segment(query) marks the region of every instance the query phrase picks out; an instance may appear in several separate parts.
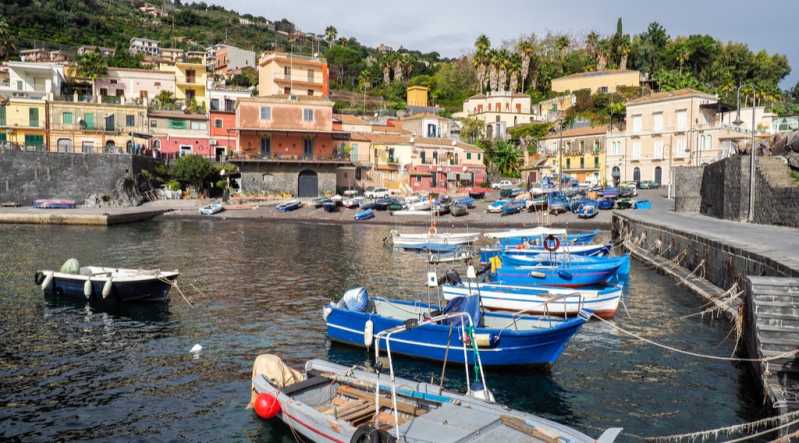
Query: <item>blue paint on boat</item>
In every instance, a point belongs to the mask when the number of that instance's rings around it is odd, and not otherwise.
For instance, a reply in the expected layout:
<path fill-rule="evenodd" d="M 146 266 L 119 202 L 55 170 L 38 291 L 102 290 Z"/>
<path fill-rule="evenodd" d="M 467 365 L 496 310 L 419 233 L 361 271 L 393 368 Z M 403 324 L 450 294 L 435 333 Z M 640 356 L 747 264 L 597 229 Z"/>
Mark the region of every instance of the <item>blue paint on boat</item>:
<path fill-rule="evenodd" d="M 614 261 L 595 263 L 566 264 L 556 261 L 548 262 L 544 261 L 537 265 L 531 266 L 504 266 L 498 269 L 492 277 L 493 282 L 510 285 L 523 285 L 571 287 L 579 287 L 603 285 L 608 284 L 616 275 L 623 263 Z"/>
<path fill-rule="evenodd" d="M 375 217 L 373 209 L 366 209 L 364 210 L 359 211 L 354 215 L 354 219 L 358 221 L 362 221 L 374 218 Z"/>
<path fill-rule="evenodd" d="M 634 205 L 635 210 L 636 209 L 640 209 L 644 210 L 651 209 L 652 205 L 650 200 L 637 200 Z"/>

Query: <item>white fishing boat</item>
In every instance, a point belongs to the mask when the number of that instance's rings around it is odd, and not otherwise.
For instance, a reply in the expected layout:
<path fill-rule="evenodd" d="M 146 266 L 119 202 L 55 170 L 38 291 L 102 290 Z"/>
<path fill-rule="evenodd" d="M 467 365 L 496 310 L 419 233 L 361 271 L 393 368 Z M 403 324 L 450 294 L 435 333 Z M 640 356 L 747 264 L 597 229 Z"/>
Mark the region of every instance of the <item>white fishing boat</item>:
<path fill-rule="evenodd" d="M 612 318 L 616 313 L 622 294 L 622 286 L 618 285 L 599 289 L 565 288 L 505 285 L 489 283 L 472 284 L 471 288 L 458 282 L 454 282 L 442 286 L 442 294 L 447 301 L 460 296 L 467 296 L 476 292 L 480 295 L 481 305 L 488 309 L 548 315 L 577 315 L 582 310 L 589 310 L 598 316 L 604 318 Z"/>
<path fill-rule="evenodd" d="M 431 208 L 431 204 L 430 200 L 425 199 L 423 200 L 417 201 L 410 204 L 409 203 L 408 209 L 414 211 L 429 211 Z"/>
<path fill-rule="evenodd" d="M 417 245 L 423 243 L 434 243 L 452 245 L 460 245 L 472 243 L 480 238 L 480 233 L 439 233 L 434 230 L 429 231 L 425 233 L 400 233 L 394 230 L 391 233 L 391 238 L 394 245 L 400 247 L 407 245 Z"/>
<path fill-rule="evenodd" d="M 216 202 L 200 207 L 198 211 L 202 215 L 213 215 L 222 212 L 224 209 L 222 204 L 218 202 Z"/>
<path fill-rule="evenodd" d="M 494 239 L 517 238 L 525 237 L 538 238 L 538 237 L 551 235 L 558 236 L 565 236 L 567 233 L 566 229 L 539 227 L 523 229 L 514 229 L 505 231 L 489 232 L 484 234 L 485 237 Z"/>

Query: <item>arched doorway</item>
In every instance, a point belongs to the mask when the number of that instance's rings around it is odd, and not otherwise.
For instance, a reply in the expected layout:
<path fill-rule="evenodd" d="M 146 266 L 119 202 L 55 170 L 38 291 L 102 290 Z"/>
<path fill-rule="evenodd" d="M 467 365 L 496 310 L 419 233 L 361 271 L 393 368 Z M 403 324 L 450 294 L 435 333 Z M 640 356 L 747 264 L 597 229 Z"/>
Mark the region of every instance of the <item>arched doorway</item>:
<path fill-rule="evenodd" d="M 640 182 L 641 178 L 640 169 L 639 167 L 635 167 L 633 173 L 633 181 L 637 182 L 636 183 Z"/>
<path fill-rule="evenodd" d="M 108 141 L 105 146 L 105 152 L 108 153 L 114 153 L 116 148 L 115 145 L 114 141 Z"/>
<path fill-rule="evenodd" d="M 620 181 L 620 169 L 617 165 L 612 168 L 612 178 L 614 186 L 618 186 L 618 185 Z"/>
<path fill-rule="evenodd" d="M 63 139 L 58 139 L 57 144 L 58 152 L 72 152 L 72 141 L 69 139 L 65 139 L 61 138 Z"/>
<path fill-rule="evenodd" d="M 662 170 L 660 166 L 655 167 L 654 176 L 654 180 L 658 185 L 659 187 L 662 183 Z"/>
<path fill-rule="evenodd" d="M 302 170 L 298 176 L 298 197 L 317 197 L 319 193 L 318 190 L 318 176 L 316 172 L 309 170 Z"/>

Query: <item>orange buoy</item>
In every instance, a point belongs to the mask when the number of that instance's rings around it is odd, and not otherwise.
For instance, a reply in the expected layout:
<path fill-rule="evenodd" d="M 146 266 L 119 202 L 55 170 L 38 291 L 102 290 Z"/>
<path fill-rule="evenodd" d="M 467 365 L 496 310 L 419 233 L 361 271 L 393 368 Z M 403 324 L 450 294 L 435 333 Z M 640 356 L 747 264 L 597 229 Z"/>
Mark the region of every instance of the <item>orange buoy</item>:
<path fill-rule="evenodd" d="M 281 412 L 281 407 L 276 397 L 268 393 L 262 393 L 258 394 L 254 403 L 254 410 L 259 417 L 263 419 L 272 419 Z"/>

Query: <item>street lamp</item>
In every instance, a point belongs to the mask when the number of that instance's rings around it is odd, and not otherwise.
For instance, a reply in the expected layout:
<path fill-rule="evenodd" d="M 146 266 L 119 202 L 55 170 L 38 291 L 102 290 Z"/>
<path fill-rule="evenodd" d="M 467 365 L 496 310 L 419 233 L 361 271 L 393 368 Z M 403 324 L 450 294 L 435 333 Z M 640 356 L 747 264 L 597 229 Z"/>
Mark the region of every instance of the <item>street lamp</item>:
<path fill-rule="evenodd" d="M 747 220 L 750 223 L 754 221 L 755 202 L 756 164 L 755 137 L 756 139 L 755 113 L 756 99 L 753 85 L 752 96 L 752 110 L 751 108 L 752 117 L 750 159 L 750 172 L 749 195 L 749 202 Z M 740 95 L 741 85 L 739 85 L 737 89 L 737 108 L 736 119 L 733 123 L 736 127 L 741 127 L 744 123 L 741 118 L 740 113 L 740 103 L 741 105 Z"/>

